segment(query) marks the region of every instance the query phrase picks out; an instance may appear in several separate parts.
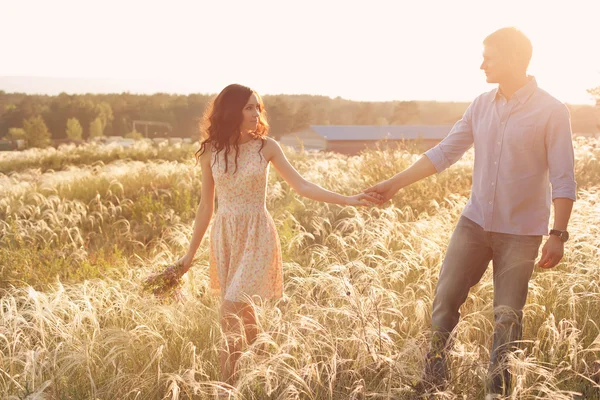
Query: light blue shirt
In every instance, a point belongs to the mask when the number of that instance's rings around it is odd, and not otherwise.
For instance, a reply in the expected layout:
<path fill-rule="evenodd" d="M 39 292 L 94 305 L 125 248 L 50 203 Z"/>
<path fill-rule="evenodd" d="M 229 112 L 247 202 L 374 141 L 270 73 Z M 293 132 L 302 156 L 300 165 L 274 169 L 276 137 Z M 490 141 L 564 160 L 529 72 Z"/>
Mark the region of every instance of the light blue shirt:
<path fill-rule="evenodd" d="M 485 231 L 523 235 L 548 235 L 552 199 L 560 198 L 576 199 L 576 183 L 574 177 L 574 154 L 569 110 L 565 105 L 537 86 L 536 78 L 530 77 L 530 81 L 507 101 L 497 89 L 480 95 L 470 105 L 460 121 L 455 124 L 447 137 L 436 146 L 425 153 L 439 173 L 453 164 L 473 145 L 475 156 L 471 196 L 462 214 L 480 225 Z"/>

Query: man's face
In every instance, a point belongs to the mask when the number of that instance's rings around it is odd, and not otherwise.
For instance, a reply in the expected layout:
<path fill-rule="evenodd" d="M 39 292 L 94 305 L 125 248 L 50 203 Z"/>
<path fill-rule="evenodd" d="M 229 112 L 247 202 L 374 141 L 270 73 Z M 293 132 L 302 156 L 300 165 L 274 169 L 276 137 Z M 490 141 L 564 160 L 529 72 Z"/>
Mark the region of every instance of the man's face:
<path fill-rule="evenodd" d="M 502 55 L 496 47 L 485 45 L 483 52 L 483 61 L 480 67 L 480 69 L 484 71 L 486 75 L 486 81 L 489 83 L 499 83 L 511 76 L 512 69 L 508 57 Z"/>

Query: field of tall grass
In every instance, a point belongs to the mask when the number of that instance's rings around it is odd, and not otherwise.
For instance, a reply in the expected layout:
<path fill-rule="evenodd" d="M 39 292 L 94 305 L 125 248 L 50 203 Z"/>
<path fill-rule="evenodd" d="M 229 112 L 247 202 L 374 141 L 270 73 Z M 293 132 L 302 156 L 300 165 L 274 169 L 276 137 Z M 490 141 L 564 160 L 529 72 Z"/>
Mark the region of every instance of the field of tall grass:
<path fill-rule="evenodd" d="M 128 148 L 91 145 L 0 154 L 0 399 L 211 399 L 219 390 L 218 352 L 221 336 L 218 321 L 218 300 L 208 289 L 208 256 L 205 238 L 191 271 L 184 277 L 184 301 L 164 303 L 141 292 L 141 281 L 159 265 L 176 259 L 186 250 L 200 193 L 200 171 L 193 159 L 194 145 L 157 147 L 141 144 Z M 245 349 L 240 362 L 240 377 L 231 391 L 231 399 L 407 399 L 422 370 L 427 343 L 434 288 L 449 237 L 470 194 L 472 152 L 452 168 L 401 191 L 392 203 L 378 209 L 334 206 L 301 199 L 271 170 L 267 205 L 278 227 L 284 259 L 285 296 L 280 301 L 255 304 L 261 331 L 257 342 Z M 577 139 L 576 146 L 578 192 L 563 261 L 554 270 L 536 270 L 530 284 L 530 293 L 524 313 L 524 344 L 510 362 L 516 375 L 514 399 L 600 399 L 598 380 L 600 346 L 600 139 Z M 464 304 L 451 355 L 451 380 L 447 391 L 437 396 L 446 399 L 481 399 L 493 328 L 491 267 Z M 306 178 L 326 188 L 346 194 L 356 193 L 404 168 L 419 156 L 402 149 L 371 150 L 352 157 L 285 149 L 291 162 Z"/>

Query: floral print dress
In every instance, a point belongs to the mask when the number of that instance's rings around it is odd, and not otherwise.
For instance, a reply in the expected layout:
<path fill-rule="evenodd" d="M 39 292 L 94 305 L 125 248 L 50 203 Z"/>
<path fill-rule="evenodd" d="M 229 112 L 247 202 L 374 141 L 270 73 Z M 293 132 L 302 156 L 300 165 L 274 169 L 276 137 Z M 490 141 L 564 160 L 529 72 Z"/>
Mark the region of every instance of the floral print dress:
<path fill-rule="evenodd" d="M 280 243 L 274 222 L 266 208 L 266 191 L 269 171 L 268 166 L 260 150 L 262 139 L 255 139 L 240 145 L 236 171 L 235 158 L 235 151 L 228 153 L 228 167 L 225 173 L 225 165 L 224 150 L 217 155 L 213 150 L 212 157 L 212 171 L 216 191 L 217 209 L 210 234 L 210 287 L 219 293 L 223 299 L 236 302 L 246 302 L 249 297 L 258 296 L 263 299 L 280 298 L 283 292 L 282 261 Z"/>

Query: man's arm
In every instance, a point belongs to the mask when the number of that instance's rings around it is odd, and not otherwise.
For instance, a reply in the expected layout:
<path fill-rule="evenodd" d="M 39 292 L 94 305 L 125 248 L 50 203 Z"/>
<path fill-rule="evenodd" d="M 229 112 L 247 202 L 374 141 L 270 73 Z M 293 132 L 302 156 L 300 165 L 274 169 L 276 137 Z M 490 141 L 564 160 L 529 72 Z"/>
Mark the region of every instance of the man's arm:
<path fill-rule="evenodd" d="M 391 178 L 389 180 L 395 192 L 409 185 L 432 175 L 436 173 L 437 171 L 436 167 L 427 155 L 422 155 L 416 162 L 406 169 L 398 173 Z"/>
<path fill-rule="evenodd" d="M 438 145 L 426 152 L 423 156 L 407 169 L 398 173 L 391 178 L 365 190 L 364 193 L 378 193 L 382 198 L 381 203 L 385 203 L 389 200 L 401 189 L 438 172 L 441 172 L 459 160 L 462 156 L 473 144 L 472 122 L 473 106 L 473 102 L 468 108 L 461 119 L 453 127 L 448 136 L 441 141 Z"/>
<path fill-rule="evenodd" d="M 555 235 L 550 235 L 542 249 L 542 255 L 538 265 L 540 268 L 550 269 L 556 266 L 562 259 L 564 255 L 564 243 L 561 238 Z M 553 200 L 555 215 L 553 229 L 562 231 L 566 231 L 572 208 L 574 201 L 568 198 L 557 198 Z"/>
<path fill-rule="evenodd" d="M 441 172 L 457 162 L 474 143 L 472 127 L 473 110 L 476 100 L 468 107 L 463 116 L 453 127 L 448 135 L 436 146 L 426 152 L 425 154 L 434 166 L 437 173 Z"/>
<path fill-rule="evenodd" d="M 553 200 L 554 208 L 554 218 L 553 229 L 562 231 L 566 231 L 567 227 L 570 217 L 574 201 L 569 198 L 557 198 Z"/>
<path fill-rule="evenodd" d="M 566 231 L 574 202 L 576 198 L 576 184 L 574 176 L 574 153 L 569 112 L 567 106 L 561 105 L 552 114 L 547 124 L 546 144 L 550 179 L 552 190 L 552 196 L 554 207 L 554 216 L 553 229 Z M 537 266 L 544 268 L 553 268 L 560 262 L 564 254 L 564 244 L 558 236 L 550 235 L 542 250 L 542 256 Z"/>

